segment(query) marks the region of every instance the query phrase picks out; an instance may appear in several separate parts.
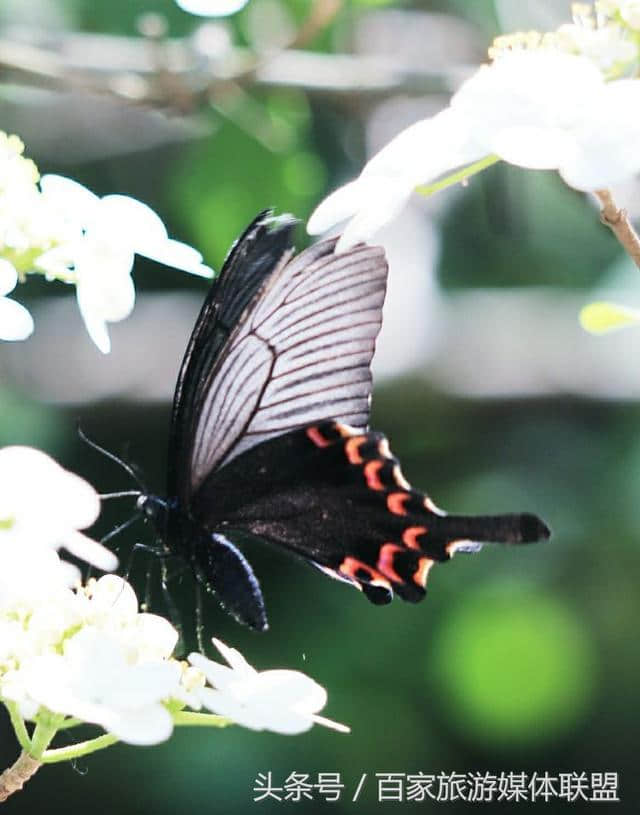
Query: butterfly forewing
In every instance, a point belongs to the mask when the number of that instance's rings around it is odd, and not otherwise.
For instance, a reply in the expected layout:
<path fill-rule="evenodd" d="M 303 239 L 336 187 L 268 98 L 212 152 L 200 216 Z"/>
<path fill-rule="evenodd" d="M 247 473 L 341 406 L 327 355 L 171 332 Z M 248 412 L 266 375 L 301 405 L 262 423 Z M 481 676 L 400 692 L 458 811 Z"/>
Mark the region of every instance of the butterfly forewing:
<path fill-rule="evenodd" d="M 238 324 L 247 308 L 290 246 L 292 232 L 297 222 L 290 216 L 274 217 L 266 210 L 257 216 L 233 246 L 218 276 L 213 282 L 195 325 L 180 369 L 174 397 L 168 456 L 168 494 L 178 498 L 182 506 L 187 505 L 191 491 L 191 457 L 195 432 L 206 395 L 210 375 L 233 330 Z"/>
<path fill-rule="evenodd" d="M 333 418 L 364 429 L 368 423 L 371 386 L 370 364 L 381 323 L 381 313 L 386 287 L 387 265 L 381 248 L 360 246 L 342 255 L 334 255 L 335 240 L 320 242 L 292 259 L 282 242 L 282 231 L 289 240 L 291 225 L 288 221 L 266 229 L 257 222 L 254 231 L 249 230 L 237 245 L 196 326 L 176 394 L 173 435 L 180 459 L 177 471 L 188 474 L 188 495 L 182 483 L 177 493 L 186 504 L 210 473 L 241 453 L 266 440 L 315 422 Z M 230 281 L 249 261 L 255 268 L 255 279 L 250 281 L 243 268 L 244 291 L 254 292 L 223 344 L 218 339 L 228 328 L 224 316 L 238 311 L 238 296 Z M 196 380 L 189 391 L 183 383 Z M 265 272 L 265 257 L 272 267 Z M 277 258 L 274 246 L 281 250 Z"/>

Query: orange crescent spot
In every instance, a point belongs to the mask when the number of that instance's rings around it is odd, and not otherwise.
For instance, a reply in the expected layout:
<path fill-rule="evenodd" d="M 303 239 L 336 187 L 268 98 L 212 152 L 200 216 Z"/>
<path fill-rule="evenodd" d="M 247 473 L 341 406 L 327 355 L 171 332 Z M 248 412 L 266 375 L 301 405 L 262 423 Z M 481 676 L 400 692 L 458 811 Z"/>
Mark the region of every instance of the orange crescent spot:
<path fill-rule="evenodd" d="M 393 476 L 395 481 L 397 485 L 404 489 L 409 490 L 411 487 L 408 481 L 405 479 L 399 466 L 395 465 L 393 468 Z"/>
<path fill-rule="evenodd" d="M 353 437 L 350 437 L 345 446 L 346 455 L 350 463 L 356 465 L 362 464 L 364 460 L 360 454 L 359 449 L 366 440 L 366 436 L 357 436 Z"/>
<path fill-rule="evenodd" d="M 391 590 L 391 586 L 388 579 L 375 569 L 359 560 L 355 558 L 348 556 L 343 561 L 337 569 L 340 573 L 353 580 L 360 582 L 368 582 L 374 585 L 381 585 Z M 356 576 L 359 571 L 365 571 L 369 576 L 369 581 L 363 581 L 361 577 Z"/>
<path fill-rule="evenodd" d="M 423 526 L 413 526 L 405 529 L 402 535 L 402 539 L 406 546 L 413 549 L 420 550 L 421 547 L 417 540 L 418 536 L 425 535 L 429 530 Z"/>
<path fill-rule="evenodd" d="M 319 448 L 324 448 L 330 446 L 331 442 L 324 437 L 316 427 L 311 427 L 306 429 L 306 434 L 311 441 Z"/>
<path fill-rule="evenodd" d="M 397 515 L 408 515 L 405 505 L 406 501 L 410 498 L 410 493 L 405 493 L 396 492 L 388 494 L 387 498 L 387 506 L 390 512 Z"/>
<path fill-rule="evenodd" d="M 386 543 L 381 547 L 377 567 L 379 571 L 391 580 L 398 583 L 404 583 L 403 578 L 395 571 L 393 563 L 396 552 L 403 551 L 402 547 L 393 543 Z"/>
<path fill-rule="evenodd" d="M 414 574 L 413 579 L 415 583 L 425 589 L 429 572 L 434 562 L 433 560 L 425 557 L 419 559 L 419 564 L 418 568 Z"/>
<path fill-rule="evenodd" d="M 374 460 L 367 463 L 364 468 L 364 474 L 369 488 L 374 490 L 381 491 L 385 489 L 384 485 L 381 481 L 379 475 L 380 470 L 384 465 L 384 461 Z"/>

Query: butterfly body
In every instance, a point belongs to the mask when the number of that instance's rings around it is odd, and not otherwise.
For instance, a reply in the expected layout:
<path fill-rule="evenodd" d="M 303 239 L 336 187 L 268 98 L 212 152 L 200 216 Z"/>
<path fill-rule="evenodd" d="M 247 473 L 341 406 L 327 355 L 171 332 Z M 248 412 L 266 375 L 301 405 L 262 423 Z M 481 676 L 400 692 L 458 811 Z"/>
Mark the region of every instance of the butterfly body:
<path fill-rule="evenodd" d="M 168 500 L 142 499 L 168 549 L 191 563 L 195 577 L 240 621 L 260 630 L 267 626 L 264 604 L 258 581 L 238 545 L 249 537 L 276 545 L 307 560 L 327 574 L 360 589 L 375 604 L 389 603 L 394 593 L 413 603 L 424 597 L 427 575 L 433 563 L 449 559 L 457 547 L 475 550 L 479 541 L 526 542 L 548 537 L 546 525 L 532 514 L 470 517 L 444 515 L 426 496 L 409 486 L 383 434 L 368 431 L 371 384 L 370 364 L 381 320 L 388 268 L 381 248 L 359 246 L 342 255 L 334 255 L 335 241 L 324 241 L 295 256 L 289 247 L 294 220 L 261 214 L 234 246 L 205 302 L 189 342 L 176 387 L 169 450 Z"/>

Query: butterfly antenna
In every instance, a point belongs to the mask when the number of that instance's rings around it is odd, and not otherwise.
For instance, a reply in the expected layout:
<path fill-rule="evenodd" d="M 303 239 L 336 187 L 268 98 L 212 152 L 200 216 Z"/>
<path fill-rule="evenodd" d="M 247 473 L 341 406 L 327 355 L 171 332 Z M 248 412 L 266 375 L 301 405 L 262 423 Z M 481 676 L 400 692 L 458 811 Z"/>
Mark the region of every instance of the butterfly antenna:
<path fill-rule="evenodd" d="M 117 455 L 107 450 L 99 445 L 85 434 L 78 422 L 77 431 L 80 439 L 93 449 L 120 466 L 123 469 L 127 472 L 140 488 L 140 492 L 132 491 L 127 491 L 120 493 L 114 493 L 101 496 L 105 498 L 131 496 L 136 495 L 147 494 L 148 490 L 133 467 Z"/>

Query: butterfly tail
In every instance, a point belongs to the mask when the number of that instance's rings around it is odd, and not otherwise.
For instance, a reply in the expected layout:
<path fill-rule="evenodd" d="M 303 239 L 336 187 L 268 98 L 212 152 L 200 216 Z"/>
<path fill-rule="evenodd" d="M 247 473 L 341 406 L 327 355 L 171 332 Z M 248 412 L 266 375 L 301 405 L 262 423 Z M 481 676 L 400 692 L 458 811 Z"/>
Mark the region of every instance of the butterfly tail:
<path fill-rule="evenodd" d="M 466 541 L 481 543 L 488 542 L 511 544 L 530 543 L 548 539 L 551 533 L 546 524 L 535 515 L 527 513 L 488 516 L 473 516 L 439 515 L 431 522 L 432 533 L 453 542 Z"/>

